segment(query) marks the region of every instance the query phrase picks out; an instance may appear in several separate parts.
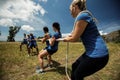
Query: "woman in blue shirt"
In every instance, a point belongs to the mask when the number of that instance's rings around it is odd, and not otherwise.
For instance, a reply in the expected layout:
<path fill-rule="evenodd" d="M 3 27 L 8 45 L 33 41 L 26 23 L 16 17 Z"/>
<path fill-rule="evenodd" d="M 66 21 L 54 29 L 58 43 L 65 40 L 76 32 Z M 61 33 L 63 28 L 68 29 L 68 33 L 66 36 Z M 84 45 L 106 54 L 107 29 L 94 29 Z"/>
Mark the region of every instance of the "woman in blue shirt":
<path fill-rule="evenodd" d="M 50 46 L 49 45 L 49 40 L 47 40 L 51 38 L 51 33 L 50 35 L 48 27 L 44 27 L 43 29 L 44 33 L 44 38 L 42 39 L 42 43 L 46 42 L 46 47 Z"/>
<path fill-rule="evenodd" d="M 23 40 L 20 45 L 20 51 L 22 51 L 22 45 L 24 45 L 25 44 L 28 49 L 27 43 L 28 44 L 27 38 L 25 33 L 24 32 L 24 36 Z"/>
<path fill-rule="evenodd" d="M 55 31 L 54 36 L 53 34 L 52 38 L 49 39 L 49 44 L 47 44 L 47 46 L 43 51 L 39 52 L 38 58 L 40 63 L 40 69 L 36 71 L 38 72 L 36 73 L 43 73 L 44 71 L 44 66 L 43 68 L 44 62 L 43 61 L 43 57 L 47 55 L 50 56 L 56 52 L 58 49 L 58 43 L 60 42 L 56 41 L 56 39 L 61 38 L 60 26 L 58 22 L 54 22 L 52 26 L 53 26 L 53 30 Z M 49 63 L 50 65 L 51 63 L 51 57 L 49 57 L 48 61 Z"/>
<path fill-rule="evenodd" d="M 77 59 L 72 65 L 72 69 L 71 78 L 73 80 L 83 80 L 84 78 L 85 77 L 90 75 L 100 70 L 101 69 L 107 64 L 109 56 L 108 55 L 108 50 L 106 45 L 103 39 L 100 35 L 95 22 L 95 19 L 91 13 L 87 10 L 86 9 L 86 0 L 73 0 L 73 1 L 70 6 L 71 15 L 72 15 L 74 19 L 75 17 L 74 27 L 72 32 L 71 35 L 65 38 L 64 41 L 69 42 L 76 42 L 80 37 L 84 46 L 85 50 L 84 54 Z"/>
<path fill-rule="evenodd" d="M 43 26 L 44 36 L 41 40 L 42 43 L 46 42 L 46 47 L 40 51 L 40 53 L 46 49 L 48 49 L 49 45 L 50 45 L 49 40 L 52 36 L 51 35 L 49 32 L 49 31 L 48 27 L 45 26 L 44 28 Z M 48 59 L 46 58 L 51 59 L 51 56 L 45 56 L 45 59 Z M 51 65 L 46 65 L 49 66 Z M 49 64 L 49 63 L 48 62 L 48 64 Z"/>
<path fill-rule="evenodd" d="M 39 51 L 38 48 L 36 39 L 36 35 L 35 37 L 31 32 L 30 34 L 29 42 L 28 49 L 28 53 L 29 55 L 27 56 L 30 56 L 31 50 L 33 47 L 37 49 L 36 50 L 37 56 Z"/>

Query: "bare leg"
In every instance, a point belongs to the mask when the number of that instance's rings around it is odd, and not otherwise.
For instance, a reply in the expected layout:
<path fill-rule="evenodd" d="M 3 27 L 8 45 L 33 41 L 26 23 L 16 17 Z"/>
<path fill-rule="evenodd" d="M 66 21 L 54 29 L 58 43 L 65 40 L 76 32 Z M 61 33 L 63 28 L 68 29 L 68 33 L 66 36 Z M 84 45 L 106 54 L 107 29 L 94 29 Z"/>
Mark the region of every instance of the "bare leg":
<path fill-rule="evenodd" d="M 31 48 L 29 47 L 28 47 L 28 54 L 29 56 L 31 52 Z"/>
<path fill-rule="evenodd" d="M 33 54 L 33 48 L 32 46 L 31 51 Z"/>
<path fill-rule="evenodd" d="M 39 52 L 38 47 L 36 45 L 36 50 L 38 56 Z"/>
<path fill-rule="evenodd" d="M 27 49 L 28 51 L 28 46 L 29 45 L 25 44 Z"/>
<path fill-rule="evenodd" d="M 20 51 L 22 51 L 22 44 L 20 44 Z"/>
<path fill-rule="evenodd" d="M 43 64 L 44 66 L 43 57 L 49 54 L 48 53 L 46 50 L 42 50 L 41 52 L 40 50 L 38 57 L 40 64 L 40 68 L 43 70 L 44 69 Z"/>
<path fill-rule="evenodd" d="M 51 55 L 46 56 L 48 57 L 48 64 L 52 64 L 52 60 Z"/>

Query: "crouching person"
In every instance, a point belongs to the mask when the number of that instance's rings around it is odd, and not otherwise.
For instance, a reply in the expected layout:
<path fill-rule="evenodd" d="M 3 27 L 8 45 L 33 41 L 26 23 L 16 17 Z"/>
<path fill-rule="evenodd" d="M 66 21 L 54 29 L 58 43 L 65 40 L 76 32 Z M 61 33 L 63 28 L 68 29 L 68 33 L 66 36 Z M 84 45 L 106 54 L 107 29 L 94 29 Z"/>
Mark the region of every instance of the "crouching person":
<path fill-rule="evenodd" d="M 48 56 L 48 65 L 51 65 L 51 61 L 52 63 L 51 59 L 51 55 L 53 55 L 56 51 L 57 53 L 58 47 L 59 42 L 57 41 L 56 40 L 56 39 L 61 38 L 60 26 L 59 23 L 55 22 L 55 24 L 54 22 L 52 26 L 54 31 L 55 32 L 53 36 L 49 39 L 49 43 L 48 47 L 46 47 L 43 51 L 39 52 L 38 58 L 39 60 L 40 65 L 40 69 L 36 70 L 37 73 L 43 73 L 44 71 L 44 65 L 43 58 L 44 56 Z"/>

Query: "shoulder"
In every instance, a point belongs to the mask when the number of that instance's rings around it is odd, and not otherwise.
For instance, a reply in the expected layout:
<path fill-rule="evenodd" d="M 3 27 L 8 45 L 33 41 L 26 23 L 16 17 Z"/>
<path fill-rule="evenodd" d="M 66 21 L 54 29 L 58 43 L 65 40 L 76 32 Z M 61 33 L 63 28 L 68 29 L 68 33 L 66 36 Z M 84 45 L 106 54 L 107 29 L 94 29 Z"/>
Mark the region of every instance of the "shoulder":
<path fill-rule="evenodd" d="M 51 34 L 49 33 L 46 34 L 49 36 L 51 36 Z"/>
<path fill-rule="evenodd" d="M 61 38 L 62 36 L 60 32 L 56 32 L 54 35 L 55 38 Z"/>
<path fill-rule="evenodd" d="M 33 38 L 38 38 L 35 36 L 33 36 Z"/>
<path fill-rule="evenodd" d="M 82 12 L 77 16 L 75 21 L 84 20 L 88 22 L 90 22 L 92 19 L 92 17 L 90 13 L 88 12 Z"/>
<path fill-rule="evenodd" d="M 56 31 L 53 36 L 55 37 L 59 35 L 58 31 L 57 33 Z"/>
<path fill-rule="evenodd" d="M 55 32 L 54 35 L 58 35 L 58 32 Z"/>
<path fill-rule="evenodd" d="M 44 34 L 45 37 L 50 35 L 48 34 L 50 33 L 48 33 Z"/>
<path fill-rule="evenodd" d="M 49 38 L 51 37 L 50 33 L 46 33 L 44 36 L 44 37 Z"/>

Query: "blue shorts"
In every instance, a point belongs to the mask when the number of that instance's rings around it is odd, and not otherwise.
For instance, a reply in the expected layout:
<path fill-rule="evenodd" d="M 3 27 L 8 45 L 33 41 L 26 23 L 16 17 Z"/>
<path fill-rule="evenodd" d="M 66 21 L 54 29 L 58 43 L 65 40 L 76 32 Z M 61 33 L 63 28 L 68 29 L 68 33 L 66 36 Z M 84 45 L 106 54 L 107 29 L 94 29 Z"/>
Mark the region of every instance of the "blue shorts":
<path fill-rule="evenodd" d="M 45 47 L 44 50 L 47 50 L 48 54 L 52 55 L 53 53 L 57 52 L 58 49 L 50 49 L 47 47 Z"/>
<path fill-rule="evenodd" d="M 32 47 L 36 48 L 37 44 L 36 42 L 32 43 L 29 43 L 29 48 L 33 48 Z"/>

